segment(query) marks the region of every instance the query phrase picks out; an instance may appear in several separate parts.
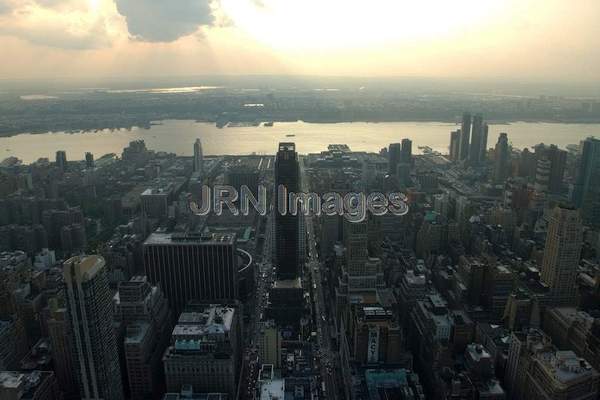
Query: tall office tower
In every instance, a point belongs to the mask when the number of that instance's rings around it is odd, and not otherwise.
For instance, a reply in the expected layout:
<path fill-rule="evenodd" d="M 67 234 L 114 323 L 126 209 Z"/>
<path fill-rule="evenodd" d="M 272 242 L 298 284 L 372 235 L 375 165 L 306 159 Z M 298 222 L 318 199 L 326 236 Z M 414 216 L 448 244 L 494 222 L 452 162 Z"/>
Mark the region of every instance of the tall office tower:
<path fill-rule="evenodd" d="M 190 385 L 196 393 L 209 392 L 228 393 L 231 399 L 236 398 L 238 376 L 241 357 L 241 323 L 238 309 L 230 306 L 210 304 L 182 313 L 177 324 L 172 332 L 171 345 L 164 353 L 163 360 L 168 392 L 178 392 L 185 386 Z"/>
<path fill-rule="evenodd" d="M 94 166 L 94 155 L 90 152 L 86 152 L 85 154 L 86 168 L 93 168 Z"/>
<path fill-rule="evenodd" d="M 469 164 L 473 166 L 478 166 L 480 163 L 481 149 L 483 132 L 484 128 L 483 122 L 483 118 L 481 114 L 478 114 L 473 117 L 471 139 L 469 152 L 468 157 Z"/>
<path fill-rule="evenodd" d="M 455 131 L 452 131 L 450 137 L 449 156 L 452 161 L 458 161 L 459 159 L 460 144 L 461 134 L 461 130 L 459 129 Z"/>
<path fill-rule="evenodd" d="M 510 165 L 509 166 L 510 156 L 509 150 L 508 138 L 506 133 L 500 133 L 495 149 L 494 179 L 494 182 L 499 184 L 503 183 L 509 175 L 509 171 Z"/>
<path fill-rule="evenodd" d="M 349 291 L 374 290 L 381 279 L 381 261 L 377 258 L 369 257 L 368 246 L 369 227 L 367 220 L 357 223 L 344 220 L 344 246 L 346 250 L 346 269 Z"/>
<path fill-rule="evenodd" d="M 49 306 L 50 311 L 50 315 L 47 321 L 48 334 L 52 350 L 53 367 L 60 388 L 63 393 L 66 400 L 72 400 L 79 399 L 79 392 L 75 378 L 72 372 L 74 370 L 72 349 L 69 340 L 69 323 L 66 308 L 61 307 L 56 299 L 51 299 Z"/>
<path fill-rule="evenodd" d="M 535 178 L 534 189 L 534 196 L 532 204 L 533 209 L 540 211 L 543 211 L 546 201 L 546 197 L 548 193 L 549 189 L 550 177 L 551 165 L 550 161 L 546 158 L 540 158 L 537 162 L 536 174 Z"/>
<path fill-rule="evenodd" d="M 406 138 L 401 140 L 401 152 L 400 161 L 401 163 L 405 163 L 412 164 L 412 142 L 410 139 Z"/>
<path fill-rule="evenodd" d="M 161 392 L 164 384 L 164 377 L 162 373 L 162 356 L 169 342 L 172 322 L 168 304 L 159 287 L 149 285 L 146 276 L 136 276 L 127 281 L 120 283 L 117 294 L 113 297 L 113 304 L 115 325 L 120 335 L 119 349 L 125 360 L 129 389 L 129 398 L 133 400 L 141 400 L 148 399 Z"/>
<path fill-rule="evenodd" d="M 572 306 L 576 304 L 576 284 L 577 271 L 583 240 L 583 230 L 579 211 L 570 207 L 562 205 L 556 207 L 550 216 L 541 272 L 541 279 L 550 289 L 551 304 L 555 306 Z"/>
<path fill-rule="evenodd" d="M 56 152 L 56 156 L 55 160 L 57 167 L 64 171 L 65 170 L 67 165 L 67 160 L 66 153 L 64 150 L 60 150 Z"/>
<path fill-rule="evenodd" d="M 471 129 L 471 113 L 464 113 L 462 121 L 460 142 L 459 147 L 459 160 L 464 160 L 468 158 L 469 152 L 470 139 Z"/>
<path fill-rule="evenodd" d="M 536 170 L 534 186 L 534 190 L 539 193 L 547 193 L 549 189 L 551 168 L 551 163 L 548 159 L 544 157 L 537 160 L 536 166 Z"/>
<path fill-rule="evenodd" d="M 595 228 L 600 227 L 600 185 L 597 183 L 600 182 L 600 139 L 592 138 L 588 138 L 583 143 L 581 158 L 577 179 L 573 194 L 573 202 L 579 209 L 581 207 L 583 222 Z"/>
<path fill-rule="evenodd" d="M 193 171 L 196 172 L 203 173 L 203 154 L 201 141 L 199 138 L 195 140 L 194 147 Z"/>
<path fill-rule="evenodd" d="M 488 137 L 489 127 L 487 123 L 484 123 L 483 126 L 481 138 L 480 154 L 479 159 L 480 163 L 486 162 L 485 161 L 487 153 L 487 147 Z"/>
<path fill-rule="evenodd" d="M 238 299 L 238 256 L 235 235 L 217 234 L 209 235 L 152 233 L 143 245 L 145 272 L 151 284 L 159 286 L 163 291 L 173 313 L 178 316 L 189 301 L 194 300 L 213 301 Z"/>
<path fill-rule="evenodd" d="M 566 150 L 561 150 L 555 145 L 547 146 L 543 144 L 539 144 L 535 146 L 535 156 L 538 161 L 541 159 L 546 159 L 550 162 L 549 179 L 549 186 L 548 188 L 550 193 L 559 193 L 563 187 L 563 181 L 566 164 L 567 154 Z"/>
<path fill-rule="evenodd" d="M 72 345 L 74 360 L 74 371 L 77 377 L 80 389 L 80 395 L 84 399 L 123 400 L 122 385 L 116 340 L 112 325 L 113 321 L 112 306 L 107 270 L 104 259 L 99 256 L 91 255 L 74 257 L 64 262 L 63 271 L 67 312 L 72 340 Z"/>
<path fill-rule="evenodd" d="M 393 143 L 389 145 L 388 155 L 388 159 L 389 169 L 388 171 L 390 175 L 396 175 L 397 166 L 400 162 L 402 150 L 401 152 L 401 143 Z"/>
<path fill-rule="evenodd" d="M 277 205 L 288 201 L 288 194 L 292 192 L 298 193 L 300 190 L 300 175 L 298 159 L 294 143 L 280 143 L 275 162 L 275 186 L 276 194 L 275 227 L 276 253 L 277 270 L 278 278 L 284 280 L 297 278 L 299 275 L 299 255 L 300 213 L 293 215 L 288 212 L 285 215 L 279 211 Z M 277 189 L 281 186 L 285 187 L 287 193 L 282 193 Z"/>

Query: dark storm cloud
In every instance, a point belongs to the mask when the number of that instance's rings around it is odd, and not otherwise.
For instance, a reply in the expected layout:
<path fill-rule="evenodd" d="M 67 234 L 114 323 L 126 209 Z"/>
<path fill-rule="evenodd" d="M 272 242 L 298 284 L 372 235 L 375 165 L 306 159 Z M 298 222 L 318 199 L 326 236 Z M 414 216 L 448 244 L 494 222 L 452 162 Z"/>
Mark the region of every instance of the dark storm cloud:
<path fill-rule="evenodd" d="M 152 42 L 167 42 L 174 41 L 181 37 L 194 33 L 200 26 L 213 24 L 215 20 L 211 7 L 211 0 L 115 0 L 118 12 L 126 18 L 129 33 L 140 40 Z"/>

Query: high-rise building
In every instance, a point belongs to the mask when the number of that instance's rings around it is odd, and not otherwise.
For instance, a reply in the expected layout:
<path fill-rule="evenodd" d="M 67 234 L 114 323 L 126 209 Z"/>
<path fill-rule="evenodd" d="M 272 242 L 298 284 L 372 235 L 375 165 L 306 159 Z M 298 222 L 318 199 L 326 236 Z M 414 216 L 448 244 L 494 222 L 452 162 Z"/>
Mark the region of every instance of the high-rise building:
<path fill-rule="evenodd" d="M 369 257 L 368 246 L 369 226 L 368 221 L 354 222 L 350 222 L 344 219 L 344 243 L 346 254 L 346 268 L 348 288 L 349 291 L 354 291 L 375 290 L 377 283 L 383 279 L 382 272 L 381 259 L 374 257 Z"/>
<path fill-rule="evenodd" d="M 94 166 L 94 155 L 90 152 L 86 152 L 85 154 L 86 168 L 93 168 Z"/>
<path fill-rule="evenodd" d="M 164 368 L 168 392 L 178 392 L 185 386 L 191 386 L 194 392 L 213 392 L 228 393 L 232 400 L 236 395 L 239 370 L 241 358 L 241 328 L 239 310 L 232 306 L 211 304 L 202 306 L 181 314 L 178 323 L 172 331 L 171 346 L 167 349 L 163 357 Z"/>
<path fill-rule="evenodd" d="M 396 173 L 397 166 L 400 162 L 402 150 L 401 143 L 390 143 L 388 153 L 389 175 L 395 175 Z"/>
<path fill-rule="evenodd" d="M 116 340 L 112 325 L 113 321 L 112 306 L 107 270 L 104 259 L 98 255 L 72 257 L 65 262 L 63 268 L 63 274 L 65 285 L 65 293 L 74 360 L 74 370 L 79 384 L 81 398 L 87 399 L 123 400 L 123 392 Z"/>
<path fill-rule="evenodd" d="M 73 371 L 74 370 L 73 361 L 73 350 L 69 338 L 69 322 L 66 308 L 60 307 L 56 299 L 51 299 L 49 306 L 50 316 L 47 321 L 48 333 L 52 350 L 52 358 L 53 366 L 60 389 L 64 394 L 66 399 L 79 399 L 79 392 Z"/>
<path fill-rule="evenodd" d="M 113 297 L 113 304 L 115 324 L 120 334 L 119 348 L 124 357 L 129 389 L 129 398 L 136 400 L 148 399 L 161 392 L 164 382 L 162 371 L 162 355 L 169 342 L 172 322 L 167 302 L 159 287 L 151 286 L 145 276 L 134 276 L 128 281 L 120 282 L 117 294 Z"/>
<path fill-rule="evenodd" d="M 277 272 L 279 279 L 296 279 L 299 275 L 300 212 L 293 216 L 290 212 L 284 213 L 279 212 L 277 205 L 288 201 L 288 194 L 292 192 L 298 193 L 300 189 L 300 175 L 298 159 L 294 143 L 280 143 L 275 162 L 275 184 L 276 196 L 275 219 L 275 232 Z M 283 192 L 277 188 L 284 187 L 287 191 Z"/>
<path fill-rule="evenodd" d="M 600 227 L 600 185 L 597 183 L 600 182 L 600 139 L 592 138 L 588 138 L 583 143 L 580 164 L 577 176 L 577 180 L 573 194 L 573 202 L 577 208 L 581 208 L 583 221 L 588 224 L 596 228 Z"/>
<path fill-rule="evenodd" d="M 56 162 L 57 167 L 64 171 L 66 169 L 67 163 L 67 158 L 66 153 L 64 150 L 60 150 L 56 152 L 55 162 Z"/>
<path fill-rule="evenodd" d="M 461 130 L 459 129 L 451 132 L 450 139 L 449 154 L 449 158 L 453 161 L 457 161 L 461 158 L 459 157 L 460 153 L 460 148 Z"/>
<path fill-rule="evenodd" d="M 172 312 L 176 315 L 182 311 L 187 303 L 192 300 L 216 301 L 223 300 L 232 300 L 238 298 L 238 256 L 235 235 L 223 234 L 204 235 L 196 234 L 179 234 L 153 233 L 146 240 L 143 247 L 145 272 L 150 284 L 160 286 L 169 302 Z"/>
<path fill-rule="evenodd" d="M 577 270 L 583 242 L 583 232 L 580 214 L 576 209 L 562 205 L 556 207 L 550 216 L 541 272 L 541 279 L 550 289 L 551 303 L 556 306 L 567 306 L 576 304 L 576 284 Z"/>
<path fill-rule="evenodd" d="M 494 183 L 503 183 L 509 175 L 510 150 L 508 141 L 508 137 L 506 133 L 500 133 L 495 149 L 494 177 Z"/>
<path fill-rule="evenodd" d="M 401 163 L 405 163 L 412 164 L 412 142 L 410 139 L 406 138 L 401 140 L 401 150 L 400 161 Z"/>
<path fill-rule="evenodd" d="M 535 145 L 535 156 L 538 161 L 542 159 L 548 160 L 549 164 L 548 189 L 550 193 L 558 193 L 562 191 L 564 174 L 566 166 L 567 152 L 558 148 L 556 145 L 547 146 L 543 144 Z"/>
<path fill-rule="evenodd" d="M 483 118 L 481 114 L 478 114 L 473 117 L 472 126 L 472 131 L 471 136 L 470 147 L 468 157 L 469 164 L 476 166 L 480 165 L 481 152 L 482 140 L 484 129 Z"/>
<path fill-rule="evenodd" d="M 193 169 L 194 173 L 195 172 L 203 173 L 203 157 L 202 144 L 200 139 L 199 138 L 195 140 L 194 147 Z"/>
<path fill-rule="evenodd" d="M 487 153 L 487 147 L 488 137 L 489 127 L 487 123 L 484 123 L 483 126 L 481 138 L 480 155 L 479 160 L 482 164 L 485 161 Z"/>
<path fill-rule="evenodd" d="M 471 113 L 464 113 L 462 120 L 459 149 L 459 160 L 464 160 L 468 158 L 469 154 L 470 145 L 471 125 Z"/>

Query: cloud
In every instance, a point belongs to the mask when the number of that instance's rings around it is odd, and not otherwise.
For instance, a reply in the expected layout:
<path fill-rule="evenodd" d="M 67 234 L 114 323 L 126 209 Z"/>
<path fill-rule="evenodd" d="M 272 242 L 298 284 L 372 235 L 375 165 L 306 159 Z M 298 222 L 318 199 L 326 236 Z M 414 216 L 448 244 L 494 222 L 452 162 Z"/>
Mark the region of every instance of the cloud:
<path fill-rule="evenodd" d="M 108 17 L 102 10 L 92 9 L 91 3 L 86 0 L 0 0 L 0 35 L 11 36 L 42 46 L 76 50 L 93 49 L 110 46 L 113 36 L 108 30 Z"/>
<path fill-rule="evenodd" d="M 0 0 L 0 15 L 8 13 L 12 11 L 13 7 L 12 3 L 8 0 Z"/>
<path fill-rule="evenodd" d="M 215 14 L 210 0 L 178 0 L 174 1 L 158 0 L 115 0 L 118 12 L 126 18 L 129 33 L 137 39 L 150 42 L 169 42 L 174 41 L 181 37 L 195 33 L 202 26 L 211 26 L 215 24 Z"/>

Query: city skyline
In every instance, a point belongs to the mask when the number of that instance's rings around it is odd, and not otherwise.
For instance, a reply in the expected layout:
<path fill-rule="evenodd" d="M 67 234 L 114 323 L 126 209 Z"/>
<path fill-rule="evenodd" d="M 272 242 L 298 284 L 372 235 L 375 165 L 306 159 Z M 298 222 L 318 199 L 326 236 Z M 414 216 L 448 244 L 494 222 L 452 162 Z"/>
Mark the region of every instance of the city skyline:
<path fill-rule="evenodd" d="M 600 400 L 600 184 L 600 2 L 596 0 L 371 0 L 0 0 L 0 325 L 0 400 Z"/>

